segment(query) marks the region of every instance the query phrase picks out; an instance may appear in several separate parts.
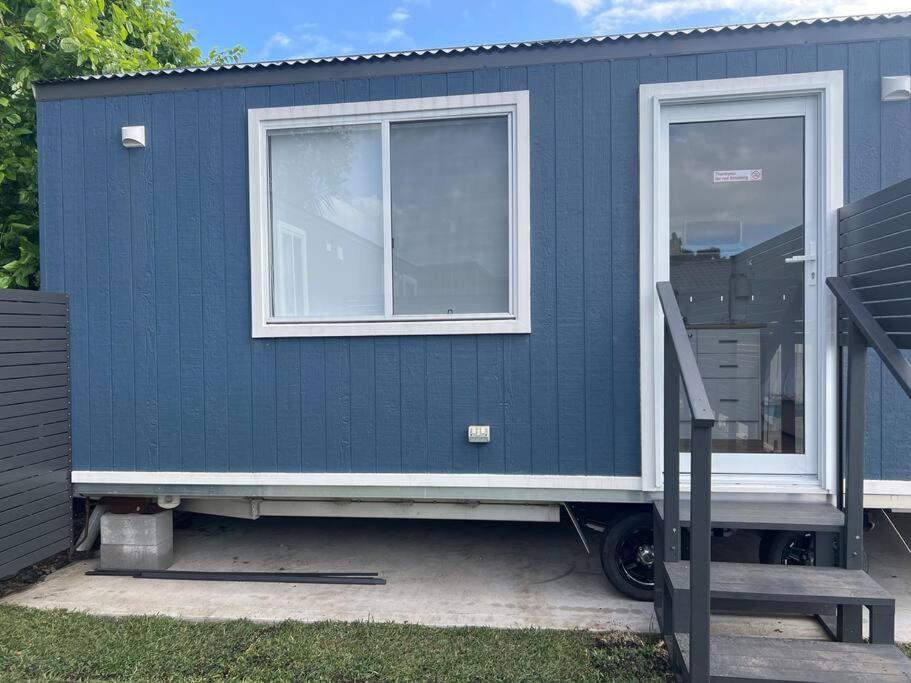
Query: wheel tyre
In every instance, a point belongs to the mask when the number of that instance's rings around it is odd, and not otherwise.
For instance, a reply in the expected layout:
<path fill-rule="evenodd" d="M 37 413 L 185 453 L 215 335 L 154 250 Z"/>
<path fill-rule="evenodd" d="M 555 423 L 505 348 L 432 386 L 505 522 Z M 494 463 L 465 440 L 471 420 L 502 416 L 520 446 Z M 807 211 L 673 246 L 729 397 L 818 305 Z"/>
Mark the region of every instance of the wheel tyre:
<path fill-rule="evenodd" d="M 768 564 L 783 564 L 803 566 L 815 566 L 815 554 L 813 550 L 812 533 L 801 531 L 785 531 L 769 535 L 763 538 L 760 548 L 762 562 Z"/>
<path fill-rule="evenodd" d="M 646 541 L 653 547 L 653 521 L 651 513 L 635 513 L 621 519 L 611 526 L 602 538 L 601 551 L 601 560 L 603 571 L 613 586 L 627 596 L 640 601 L 652 601 L 654 590 L 654 566 L 649 569 L 644 565 L 636 566 L 633 572 L 625 568 L 623 560 L 629 565 L 632 560 L 631 554 Z M 639 574 L 638 580 L 634 574 Z"/>
<path fill-rule="evenodd" d="M 794 543 L 806 546 L 810 541 L 808 532 L 790 531 L 769 534 L 763 537 L 760 547 L 760 562 L 767 564 L 801 564 L 800 562 L 790 561 L 786 562 L 785 554 L 789 552 L 790 546 Z M 862 571 L 869 571 L 869 558 L 865 550 L 862 557 Z M 811 553 L 812 560 L 810 564 L 815 566 L 815 554 Z M 838 558 L 838 548 L 836 540 L 835 545 L 835 557 Z M 789 553 L 793 556 L 793 552 Z"/>

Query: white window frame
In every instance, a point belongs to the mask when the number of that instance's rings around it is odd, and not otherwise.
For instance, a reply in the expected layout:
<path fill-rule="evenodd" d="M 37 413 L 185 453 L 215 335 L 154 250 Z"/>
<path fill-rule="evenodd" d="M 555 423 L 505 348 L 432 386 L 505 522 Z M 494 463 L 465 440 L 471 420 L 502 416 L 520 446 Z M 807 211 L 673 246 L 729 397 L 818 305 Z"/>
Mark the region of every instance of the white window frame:
<path fill-rule="evenodd" d="M 843 201 L 843 73 L 839 71 L 822 72 L 641 85 L 639 90 L 640 234 L 639 270 L 641 465 L 645 490 L 660 490 L 663 486 L 661 467 L 663 460 L 663 383 L 657 380 L 663 376 L 663 318 L 655 291 L 656 274 L 661 272 L 657 243 L 658 212 L 662 210 L 660 174 L 662 108 L 679 104 L 709 104 L 718 102 L 747 101 L 812 95 L 817 100 L 818 162 L 818 220 L 820 228 L 820 242 L 817 246 L 817 288 L 824 290 L 825 277 L 837 274 L 837 212 Z M 817 326 L 822 357 L 819 390 L 818 437 L 816 473 L 809 476 L 751 473 L 713 475 L 713 491 L 790 491 L 805 486 L 813 490 L 832 492 L 835 486 L 835 458 L 837 442 L 836 310 L 832 296 L 821 296 L 817 307 Z M 688 475 L 683 475 L 682 483 L 688 482 Z"/>
<path fill-rule="evenodd" d="M 317 105 L 249 109 L 248 116 L 252 337 L 257 338 L 298 337 L 530 333 L 530 191 L 529 112 L 527 91 L 509 92 Z M 390 188 L 389 130 L 391 122 L 486 116 L 505 115 L 509 120 L 510 216 L 510 310 L 504 314 L 426 315 L 392 315 L 392 226 Z M 270 131 L 299 128 L 369 123 L 380 124 L 383 138 L 384 244 L 384 294 L 386 310 L 384 315 L 355 318 L 288 319 L 272 316 L 272 286 L 268 135 Z"/>

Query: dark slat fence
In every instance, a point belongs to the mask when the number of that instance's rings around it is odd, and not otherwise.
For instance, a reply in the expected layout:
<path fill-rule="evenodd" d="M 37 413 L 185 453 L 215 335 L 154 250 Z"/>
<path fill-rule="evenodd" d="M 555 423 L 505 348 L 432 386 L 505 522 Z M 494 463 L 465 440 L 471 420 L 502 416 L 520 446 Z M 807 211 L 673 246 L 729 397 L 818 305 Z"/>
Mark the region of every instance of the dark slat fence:
<path fill-rule="evenodd" d="M 845 206 L 839 212 L 839 275 L 855 293 L 892 341 L 899 348 L 911 348 L 911 178 Z M 844 336 L 847 332 L 847 317 L 843 307 L 841 311 L 840 331 Z"/>
<path fill-rule="evenodd" d="M 68 302 L 65 294 L 19 290 L 0 290 L 0 578 L 14 574 L 22 568 L 71 547 L 72 537 L 69 358 Z"/>
<path fill-rule="evenodd" d="M 839 310 L 838 332 L 840 345 L 845 346 L 846 384 L 842 399 L 846 404 L 843 427 L 844 441 L 839 463 L 839 481 L 845 482 L 838 503 L 845 513 L 845 528 L 839 543 L 842 566 L 848 569 L 862 569 L 863 547 L 863 522 L 864 438 L 866 418 L 865 393 L 868 349 L 872 349 L 909 397 L 911 397 L 911 365 L 899 349 L 911 349 L 911 178 L 842 207 L 839 211 L 839 276 L 827 278 L 827 284 L 838 302 Z M 838 640 L 862 641 L 862 614 L 860 606 L 845 606 L 839 611 L 837 629 Z"/>

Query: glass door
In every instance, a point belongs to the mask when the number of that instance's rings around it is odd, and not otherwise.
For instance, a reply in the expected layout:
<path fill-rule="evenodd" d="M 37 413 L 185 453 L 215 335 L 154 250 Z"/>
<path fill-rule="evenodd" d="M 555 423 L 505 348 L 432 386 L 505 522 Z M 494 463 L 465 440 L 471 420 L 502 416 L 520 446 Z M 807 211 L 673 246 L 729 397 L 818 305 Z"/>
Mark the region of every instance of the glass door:
<path fill-rule="evenodd" d="M 817 204 L 816 103 L 813 98 L 794 98 L 670 106 L 661 115 L 666 186 L 664 211 L 668 271 L 717 420 L 713 433 L 713 470 L 718 473 L 807 474 L 816 472 L 817 355 L 815 351 L 817 298 L 821 289 L 816 282 Z M 688 408 L 681 404 L 681 452 L 688 452 L 690 430 Z"/>

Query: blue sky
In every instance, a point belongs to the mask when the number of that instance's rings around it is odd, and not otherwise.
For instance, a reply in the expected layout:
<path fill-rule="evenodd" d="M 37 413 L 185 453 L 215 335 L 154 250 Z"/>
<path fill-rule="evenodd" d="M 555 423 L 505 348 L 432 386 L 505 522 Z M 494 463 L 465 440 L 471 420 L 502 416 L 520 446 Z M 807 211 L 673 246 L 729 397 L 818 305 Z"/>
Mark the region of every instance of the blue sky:
<path fill-rule="evenodd" d="M 175 10 L 184 22 L 184 27 L 196 31 L 199 44 L 204 49 L 240 44 L 248 48 L 244 61 L 252 61 L 399 50 L 631 32 L 780 19 L 898 11 L 911 8 L 911 0 L 258 0 L 171 0 Z"/>

